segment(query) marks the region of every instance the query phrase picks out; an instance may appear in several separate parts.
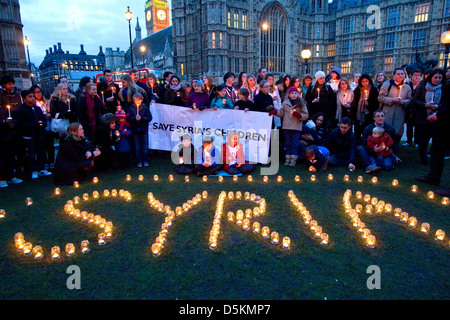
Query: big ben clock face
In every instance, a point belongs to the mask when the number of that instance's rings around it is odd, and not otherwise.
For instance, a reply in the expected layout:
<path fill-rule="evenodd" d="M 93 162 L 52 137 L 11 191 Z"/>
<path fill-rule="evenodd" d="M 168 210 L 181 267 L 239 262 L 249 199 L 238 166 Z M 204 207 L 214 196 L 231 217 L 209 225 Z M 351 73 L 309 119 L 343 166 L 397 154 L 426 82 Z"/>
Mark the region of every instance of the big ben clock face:
<path fill-rule="evenodd" d="M 166 18 L 166 14 L 164 10 L 158 10 L 156 13 L 158 19 L 161 20 L 165 20 Z"/>
<path fill-rule="evenodd" d="M 151 12 L 152 11 L 148 10 L 146 16 L 147 21 L 150 21 L 151 19 Z"/>

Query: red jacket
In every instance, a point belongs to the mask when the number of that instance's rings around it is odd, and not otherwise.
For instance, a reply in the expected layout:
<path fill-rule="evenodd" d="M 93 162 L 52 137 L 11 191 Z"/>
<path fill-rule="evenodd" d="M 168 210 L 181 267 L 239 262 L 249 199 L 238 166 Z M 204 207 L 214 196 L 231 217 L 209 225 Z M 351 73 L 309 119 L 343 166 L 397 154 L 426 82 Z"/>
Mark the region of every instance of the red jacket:
<path fill-rule="evenodd" d="M 228 162 L 227 156 L 230 152 L 228 148 L 229 144 L 228 143 L 224 143 L 226 144 L 223 144 L 222 153 L 222 160 L 224 165 L 224 169 L 225 171 L 228 169 L 230 160 Z M 241 144 L 240 144 L 236 147 L 238 147 L 237 154 L 237 164 L 243 164 L 247 163 L 245 160 L 245 155 L 243 150 L 244 146 Z"/>
<path fill-rule="evenodd" d="M 373 150 L 376 145 L 381 146 L 379 145 L 383 145 L 390 148 L 388 148 L 383 150 L 384 151 L 378 152 L 378 153 L 374 151 L 377 156 L 381 155 L 381 156 L 385 157 L 390 155 L 390 154 L 394 152 L 392 151 L 393 141 L 389 134 L 388 135 L 385 131 L 381 136 L 381 137 L 377 139 L 370 135 L 367 140 L 367 145 L 369 149 Z"/>

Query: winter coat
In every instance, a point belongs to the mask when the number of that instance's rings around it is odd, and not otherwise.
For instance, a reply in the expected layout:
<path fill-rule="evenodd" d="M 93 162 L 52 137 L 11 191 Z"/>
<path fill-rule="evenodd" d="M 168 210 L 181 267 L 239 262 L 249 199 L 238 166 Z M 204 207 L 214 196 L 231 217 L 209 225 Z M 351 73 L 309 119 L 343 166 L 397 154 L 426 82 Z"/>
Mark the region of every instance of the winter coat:
<path fill-rule="evenodd" d="M 193 104 L 196 104 L 196 108 L 199 109 L 206 109 L 210 107 L 210 99 L 208 94 L 202 91 L 201 93 L 194 92 L 189 95 L 185 105 L 187 107 L 193 107 Z"/>
<path fill-rule="evenodd" d="M 125 124 L 122 127 L 118 124 L 116 124 L 115 131 L 116 136 L 120 135 L 120 138 L 117 144 L 117 150 L 119 153 L 123 153 L 130 152 L 131 150 L 131 146 L 130 139 L 132 132 L 130 129 L 129 125 Z M 119 134 L 116 133 L 118 132 Z"/>
<path fill-rule="evenodd" d="M 94 116 L 95 118 L 94 129 L 88 115 L 88 109 L 86 99 L 86 95 L 82 95 L 79 102 L 78 107 L 78 115 L 80 122 L 82 125 L 86 136 L 91 137 L 93 136 L 97 125 L 100 125 L 100 119 L 102 115 L 106 110 L 103 103 L 99 97 L 94 97 Z"/>
<path fill-rule="evenodd" d="M 393 126 L 397 134 L 402 136 L 404 127 L 405 119 L 405 109 L 410 102 L 411 98 L 411 88 L 407 85 L 403 84 L 400 90 L 394 85 L 392 80 L 385 83 L 381 87 L 378 99 L 381 104 L 381 108 L 385 115 L 385 122 L 390 125 Z M 404 105 L 395 104 L 391 102 L 394 98 L 399 97 L 400 91 L 401 89 L 401 97 L 404 102 Z"/>
<path fill-rule="evenodd" d="M 185 106 L 188 98 L 188 94 L 181 87 L 180 89 L 176 91 L 172 89 L 168 86 L 166 86 L 165 93 L 164 103 L 166 104 L 178 106 Z"/>
<path fill-rule="evenodd" d="M 46 118 L 39 107 L 35 106 L 30 106 L 24 103 L 19 108 L 16 115 L 18 126 L 20 132 L 23 137 L 36 138 L 41 138 L 45 137 L 46 133 L 45 129 L 47 124 Z M 41 123 L 38 122 L 41 121 Z"/>
<path fill-rule="evenodd" d="M 56 118 L 57 113 L 58 115 L 58 119 L 68 119 L 70 123 L 71 122 L 75 122 L 78 121 L 77 105 L 75 100 L 74 98 L 70 99 L 70 112 L 69 109 L 68 102 L 64 100 L 62 100 L 55 96 L 53 96 L 50 101 L 50 113 L 52 118 Z"/>
<path fill-rule="evenodd" d="M 356 135 L 350 130 L 344 135 L 341 133 L 340 128 L 334 128 L 330 133 L 327 138 L 325 143 L 325 147 L 329 150 L 331 155 L 340 153 L 344 152 L 348 153 L 350 163 L 354 163 L 355 158 L 356 146 Z"/>
<path fill-rule="evenodd" d="M 371 134 L 368 138 L 367 141 L 367 145 L 370 150 L 378 156 L 381 156 L 386 157 L 393 153 L 393 152 L 392 148 L 394 143 L 392 137 L 391 139 L 390 135 L 385 132 L 384 131 L 380 138 L 374 138 Z M 390 148 L 380 151 L 382 152 L 376 152 L 373 150 L 375 146 L 380 146 L 383 145 Z"/>
<path fill-rule="evenodd" d="M 410 105 L 415 111 L 415 116 L 414 120 L 416 124 L 425 124 L 429 125 L 433 124 L 431 122 L 427 120 L 428 115 L 427 113 L 427 109 L 425 108 L 426 102 L 425 96 L 427 91 L 425 87 L 426 83 L 424 80 L 416 89 L 416 91 L 414 96 L 411 101 Z M 440 108 L 442 104 L 440 102 L 439 106 Z M 442 102 L 442 97 L 441 100 Z"/>
<path fill-rule="evenodd" d="M 120 89 L 119 85 L 113 82 L 109 85 L 106 81 L 103 81 L 97 84 L 97 91 L 101 97 L 102 91 L 105 104 L 107 110 L 106 113 L 112 113 L 114 114 L 117 110 L 119 99 L 118 92 L 119 94 Z M 111 97 L 115 98 L 114 99 L 114 100 L 110 102 L 106 100 Z M 115 89 L 115 93 L 113 93 L 113 86 Z"/>
<path fill-rule="evenodd" d="M 218 96 L 211 101 L 210 108 L 212 109 L 216 108 L 221 109 L 233 109 L 234 107 L 233 102 L 226 96 L 222 97 L 218 95 Z M 226 100 L 226 104 L 223 103 L 223 100 Z"/>
<path fill-rule="evenodd" d="M 146 105 L 142 104 L 139 109 L 139 113 L 137 110 L 136 105 L 133 104 L 129 109 L 128 112 L 127 116 L 127 120 L 130 125 L 130 127 L 131 131 L 135 134 L 147 134 L 148 132 L 148 126 L 152 119 L 152 115 L 149 109 Z M 140 121 L 136 120 L 137 112 L 141 118 Z"/>
<path fill-rule="evenodd" d="M 250 111 L 264 112 L 268 113 L 267 107 L 269 106 L 273 106 L 274 104 L 272 97 L 268 94 L 264 94 L 261 90 L 255 97 L 254 104 L 254 109 Z"/>
<path fill-rule="evenodd" d="M 293 107 L 291 101 L 288 97 L 283 103 L 281 109 L 277 112 L 276 116 L 283 118 L 282 129 L 302 131 L 303 121 L 307 120 L 309 116 L 305 101 L 299 97 L 297 104 Z M 301 118 L 291 114 L 291 111 L 297 111 L 301 114 Z"/>
<path fill-rule="evenodd" d="M 311 117 L 318 112 L 322 112 L 326 115 L 324 121 L 331 125 L 332 120 L 335 119 L 336 111 L 336 96 L 332 89 L 328 84 L 320 85 L 316 84 L 310 86 L 305 98 L 308 108 L 308 112 Z M 318 102 L 313 103 L 312 101 L 316 99 L 318 95 L 317 89 L 319 89 L 320 94 Z"/>

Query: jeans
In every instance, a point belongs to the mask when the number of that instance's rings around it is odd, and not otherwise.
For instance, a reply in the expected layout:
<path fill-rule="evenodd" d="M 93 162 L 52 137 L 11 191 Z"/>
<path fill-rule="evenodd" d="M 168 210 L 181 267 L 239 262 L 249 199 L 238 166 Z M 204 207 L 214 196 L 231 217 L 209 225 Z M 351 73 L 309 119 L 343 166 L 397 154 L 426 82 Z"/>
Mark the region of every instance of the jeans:
<path fill-rule="evenodd" d="M 148 135 L 145 133 L 134 133 L 133 135 L 136 152 L 136 155 L 138 163 L 148 162 Z"/>
<path fill-rule="evenodd" d="M 357 158 L 363 167 L 366 168 L 370 165 L 375 165 L 376 163 L 376 161 L 375 161 L 369 157 L 369 155 L 366 150 L 362 145 L 360 145 L 356 147 L 356 152 Z"/>
<path fill-rule="evenodd" d="M 341 152 L 329 156 L 329 164 L 333 166 L 340 167 L 344 167 L 349 165 L 350 161 L 348 152 Z"/>
<path fill-rule="evenodd" d="M 391 170 L 395 167 L 394 166 L 396 159 L 396 157 L 394 153 L 391 153 L 391 154 L 385 157 L 381 155 L 376 156 L 372 155 L 370 155 L 371 160 L 376 163 L 376 165 L 384 169 L 385 170 Z"/>

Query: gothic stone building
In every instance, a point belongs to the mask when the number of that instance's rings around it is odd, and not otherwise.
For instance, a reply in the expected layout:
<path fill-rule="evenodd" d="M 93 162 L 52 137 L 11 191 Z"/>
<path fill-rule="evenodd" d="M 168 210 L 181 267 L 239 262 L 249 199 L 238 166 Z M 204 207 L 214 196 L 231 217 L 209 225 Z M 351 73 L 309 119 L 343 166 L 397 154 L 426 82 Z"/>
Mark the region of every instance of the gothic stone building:
<path fill-rule="evenodd" d="M 1 8 L 0 13 L 0 76 L 7 74 L 13 77 L 16 82 L 16 87 L 20 89 L 29 88 L 31 85 L 31 81 L 30 74 L 28 70 L 24 44 L 24 37 L 23 36 L 19 2 L 18 0 L 0 0 L 0 4 Z"/>
<path fill-rule="evenodd" d="M 439 65 L 443 66 L 444 56 L 444 47 L 440 42 L 440 36 L 450 21 L 450 0 L 280 0 L 276 1 L 228 0 L 211 1 L 207 0 L 172 0 L 172 11 L 173 41 L 177 73 L 182 77 L 188 78 L 205 73 L 212 75 L 217 82 L 221 81 L 223 74 L 229 71 L 237 73 L 242 71 L 254 73 L 262 66 L 274 73 L 304 74 L 305 63 L 300 54 L 304 48 L 310 48 L 312 55 L 308 62 L 309 71 L 314 74 L 317 70 L 326 70 L 329 64 L 333 63 L 342 69 L 343 76 L 349 77 L 355 72 L 365 72 L 373 75 L 381 70 L 390 75 L 395 67 L 415 62 L 416 52 L 420 54 L 423 60 L 434 59 L 439 60 Z"/>

